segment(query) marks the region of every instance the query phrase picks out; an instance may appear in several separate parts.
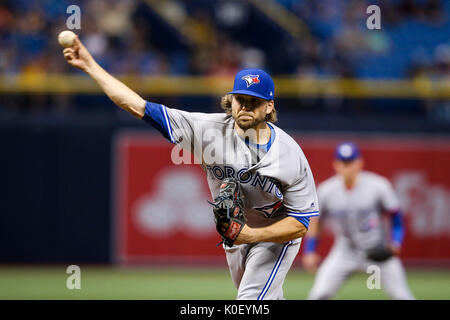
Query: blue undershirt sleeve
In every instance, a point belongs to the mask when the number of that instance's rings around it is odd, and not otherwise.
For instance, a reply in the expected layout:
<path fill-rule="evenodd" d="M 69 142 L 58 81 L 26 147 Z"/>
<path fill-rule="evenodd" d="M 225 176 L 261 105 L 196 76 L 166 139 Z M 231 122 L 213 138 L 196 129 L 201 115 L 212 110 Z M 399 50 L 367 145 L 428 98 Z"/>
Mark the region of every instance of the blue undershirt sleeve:
<path fill-rule="evenodd" d="M 308 229 L 310 220 L 310 217 L 293 217 L 303 224 L 306 228 L 307 229 Z"/>
<path fill-rule="evenodd" d="M 147 101 L 145 107 L 145 113 L 142 119 L 149 124 L 159 131 L 163 136 L 171 142 L 175 143 L 172 133 L 172 129 L 170 123 L 167 112 L 163 105 L 150 102 Z"/>
<path fill-rule="evenodd" d="M 391 214 L 392 229 L 391 232 L 391 238 L 393 242 L 399 245 L 401 245 L 404 237 L 404 224 L 402 215 L 400 211 Z"/>

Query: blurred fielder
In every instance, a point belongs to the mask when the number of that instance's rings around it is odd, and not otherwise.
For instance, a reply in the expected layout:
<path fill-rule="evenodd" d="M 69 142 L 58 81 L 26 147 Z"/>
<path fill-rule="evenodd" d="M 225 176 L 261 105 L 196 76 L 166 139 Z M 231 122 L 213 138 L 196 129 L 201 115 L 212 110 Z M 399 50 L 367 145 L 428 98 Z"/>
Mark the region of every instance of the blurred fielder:
<path fill-rule="evenodd" d="M 158 129 L 165 138 L 181 147 L 194 153 L 205 172 L 212 197 L 216 202 L 231 194 L 227 188 L 231 185 L 231 191 L 238 183 L 242 198 L 246 221 L 230 231 L 234 236 L 223 242 L 232 279 L 238 291 L 237 299 L 283 299 L 283 282 L 290 267 L 299 250 L 302 237 L 306 234 L 309 223 L 309 217 L 318 215 L 319 209 L 313 176 L 306 158 L 297 143 L 285 132 L 273 124 L 276 120 L 276 111 L 274 107 L 274 83 L 268 74 L 258 69 L 242 70 L 235 76 L 233 91 L 221 98 L 225 113 L 190 113 L 146 101 L 99 66 L 77 37 L 73 47 L 64 49 L 64 56 L 71 65 L 82 70 L 91 76 L 115 104 Z M 222 226 L 218 224 L 219 234 Z"/>
<path fill-rule="evenodd" d="M 381 271 L 381 286 L 392 299 L 415 299 L 408 287 L 405 273 L 400 261 L 396 256 L 400 251 L 404 233 L 399 201 L 389 181 L 385 178 L 372 172 L 362 171 L 363 161 L 357 146 L 351 142 L 344 142 L 337 146 L 333 166 L 336 174 L 322 183 L 318 188 L 318 195 L 321 208 L 321 217 L 311 222 L 303 259 L 303 266 L 310 271 L 315 271 L 319 262 L 319 257 L 315 251 L 317 242 L 325 219 L 330 219 L 334 228 L 335 242 L 330 252 L 317 271 L 314 284 L 307 299 L 329 299 L 334 296 L 349 276 L 357 270 L 366 271 L 369 265 L 378 265 Z M 391 236 L 387 235 L 390 224 Z M 391 222 L 386 221 L 385 212 Z"/>

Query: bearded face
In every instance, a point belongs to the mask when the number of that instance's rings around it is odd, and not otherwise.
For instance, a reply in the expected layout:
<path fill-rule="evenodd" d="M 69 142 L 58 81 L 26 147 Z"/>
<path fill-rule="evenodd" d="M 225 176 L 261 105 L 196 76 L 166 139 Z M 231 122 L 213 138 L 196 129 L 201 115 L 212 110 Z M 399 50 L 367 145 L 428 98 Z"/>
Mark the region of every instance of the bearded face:
<path fill-rule="evenodd" d="M 237 125 L 243 130 L 245 131 L 251 128 L 257 128 L 259 124 L 263 123 L 265 121 L 266 117 L 272 110 L 271 106 L 270 101 L 255 97 L 246 95 L 237 94 L 233 95 L 232 102 L 232 115 L 235 120 Z"/>

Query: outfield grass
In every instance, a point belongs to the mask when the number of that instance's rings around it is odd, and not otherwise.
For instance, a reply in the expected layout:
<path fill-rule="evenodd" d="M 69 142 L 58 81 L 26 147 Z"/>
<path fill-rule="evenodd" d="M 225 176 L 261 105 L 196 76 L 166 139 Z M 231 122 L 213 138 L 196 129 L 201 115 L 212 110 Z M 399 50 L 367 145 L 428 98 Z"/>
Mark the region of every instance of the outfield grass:
<path fill-rule="evenodd" d="M 65 273 L 65 266 L 60 267 L 0 267 L 0 299 L 121 299 L 202 300 L 235 299 L 236 291 L 226 268 L 215 268 L 211 269 L 197 268 L 192 269 L 160 268 L 131 268 L 81 267 L 81 290 L 67 290 L 66 281 L 69 275 Z M 434 271 L 408 270 L 408 280 L 412 291 L 418 299 L 450 299 L 450 270 Z M 337 295 L 335 299 L 388 299 L 382 290 L 369 290 L 366 286 L 367 274 L 357 274 L 350 279 Z M 284 286 L 285 298 L 294 300 L 305 299 L 314 279 L 312 275 L 293 269 L 288 275 Z"/>

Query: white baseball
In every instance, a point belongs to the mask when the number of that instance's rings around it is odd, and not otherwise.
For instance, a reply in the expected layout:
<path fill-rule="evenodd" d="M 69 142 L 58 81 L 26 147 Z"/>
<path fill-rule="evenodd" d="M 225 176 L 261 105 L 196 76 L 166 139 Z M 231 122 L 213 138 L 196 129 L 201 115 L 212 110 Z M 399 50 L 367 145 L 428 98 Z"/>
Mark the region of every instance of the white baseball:
<path fill-rule="evenodd" d="M 74 43 L 74 39 L 75 39 L 76 35 L 75 33 L 69 30 L 65 30 L 65 31 L 60 32 L 58 36 L 58 41 L 60 45 L 66 48 L 68 47 L 72 47 Z"/>

